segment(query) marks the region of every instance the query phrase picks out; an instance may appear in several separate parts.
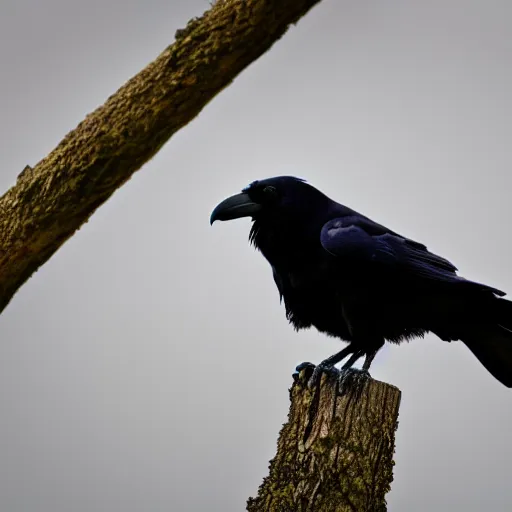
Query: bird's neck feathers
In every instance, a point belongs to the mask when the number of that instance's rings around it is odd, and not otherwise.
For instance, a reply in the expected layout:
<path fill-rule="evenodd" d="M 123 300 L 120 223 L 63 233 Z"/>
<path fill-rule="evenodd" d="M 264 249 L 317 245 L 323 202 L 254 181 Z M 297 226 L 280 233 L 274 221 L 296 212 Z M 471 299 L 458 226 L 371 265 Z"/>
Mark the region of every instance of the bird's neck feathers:
<path fill-rule="evenodd" d="M 331 219 L 327 208 L 320 214 L 316 211 L 307 216 L 281 215 L 262 216 L 255 219 L 251 228 L 249 238 L 252 245 L 261 252 L 266 259 L 274 266 L 285 264 L 291 265 L 295 262 L 305 260 L 310 256 L 308 252 L 313 252 L 320 248 L 320 234 L 324 223 Z"/>
<path fill-rule="evenodd" d="M 256 219 L 253 224 L 250 231 L 249 239 L 251 243 L 269 262 L 273 266 L 289 263 L 296 251 L 299 243 L 299 240 L 303 238 L 300 233 L 296 233 L 292 225 L 287 225 L 275 222 L 267 222 L 262 219 Z"/>
<path fill-rule="evenodd" d="M 253 219 L 253 223 L 249 237 L 250 241 L 265 257 L 274 266 L 281 263 L 292 264 L 307 261 L 316 251 L 321 250 L 320 236 L 323 225 L 333 218 L 344 215 L 346 208 L 342 205 L 334 201 L 317 189 L 302 181 L 295 181 L 287 187 L 277 206 L 262 210 Z"/>

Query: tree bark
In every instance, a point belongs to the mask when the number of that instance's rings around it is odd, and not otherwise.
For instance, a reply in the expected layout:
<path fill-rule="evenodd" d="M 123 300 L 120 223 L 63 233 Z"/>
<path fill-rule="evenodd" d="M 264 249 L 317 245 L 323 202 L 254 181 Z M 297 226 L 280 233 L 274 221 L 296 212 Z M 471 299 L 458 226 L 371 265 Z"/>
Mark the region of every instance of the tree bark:
<path fill-rule="evenodd" d="M 146 162 L 151 158 L 174 133 L 193 119 L 211 99 L 230 83 L 245 68 L 264 53 L 285 33 L 289 26 L 309 11 L 320 0 L 218 0 L 202 17 L 191 20 L 184 29 L 176 31 L 176 41 L 144 69 L 130 80 L 64 138 L 53 151 L 33 168 L 27 166 L 20 174 L 15 185 L 0 198 L 0 313 L 5 308 L 17 290 L 88 218 L 102 204 Z"/>
<path fill-rule="evenodd" d="M 386 496 L 393 478 L 393 465 L 394 441 L 401 395 L 400 390 L 388 384 L 364 377 L 355 372 L 323 376 L 321 384 L 310 391 L 306 384 L 312 370 L 309 366 L 298 375 L 290 391 L 291 404 L 287 423 L 283 427 L 279 436 L 276 457 L 270 462 L 269 473 L 260 486 L 257 498 L 248 499 L 247 508 L 249 512 L 386 512 Z"/>

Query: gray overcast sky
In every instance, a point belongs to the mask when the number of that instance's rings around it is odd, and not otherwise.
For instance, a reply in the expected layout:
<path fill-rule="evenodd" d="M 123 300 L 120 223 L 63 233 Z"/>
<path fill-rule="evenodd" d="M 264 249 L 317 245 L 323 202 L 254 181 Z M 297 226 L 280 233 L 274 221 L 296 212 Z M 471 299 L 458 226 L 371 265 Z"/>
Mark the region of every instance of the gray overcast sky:
<path fill-rule="evenodd" d="M 333 197 L 446 256 L 460 268 L 461 274 L 512 292 L 511 194 L 512 78 L 511 0 L 324 0 L 267 54 L 249 68 L 128 183 L 22 288 L 0 319 L 0 510 L 8 512 L 171 511 L 240 511 L 257 488 L 274 453 L 277 433 L 286 417 L 292 370 L 301 360 L 319 361 L 337 350 L 340 343 L 311 331 L 295 333 L 286 321 L 267 263 L 247 243 L 249 220 L 209 226 L 209 212 L 217 202 L 253 180 L 279 174 L 300 175 Z M 1 118 L 0 125 L 1 189 L 6 190 L 26 164 L 36 164 L 73 127 L 172 41 L 175 30 L 209 7 L 207 0 L 2 0 L 0 7 Z M 388 500 L 390 512 L 512 510 L 511 468 L 512 393 L 493 379 L 464 346 L 431 337 L 381 351 L 373 366 L 373 377 L 398 385 L 404 393 L 397 439 L 395 479 Z"/>

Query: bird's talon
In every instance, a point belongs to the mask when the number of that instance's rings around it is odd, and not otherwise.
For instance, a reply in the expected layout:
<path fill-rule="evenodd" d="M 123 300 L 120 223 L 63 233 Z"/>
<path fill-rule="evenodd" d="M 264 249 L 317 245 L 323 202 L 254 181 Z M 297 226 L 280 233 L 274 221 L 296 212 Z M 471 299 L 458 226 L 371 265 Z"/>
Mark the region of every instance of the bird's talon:
<path fill-rule="evenodd" d="M 333 366 L 325 366 L 320 364 L 315 367 L 313 372 L 308 382 L 308 388 L 311 389 L 319 385 L 323 374 L 335 378 L 339 377 L 339 371 Z"/>
<path fill-rule="evenodd" d="M 295 372 L 300 373 L 301 371 L 310 369 L 313 371 L 315 367 L 315 366 L 313 363 L 309 362 L 303 362 L 299 364 L 298 364 L 295 369 Z"/>
<path fill-rule="evenodd" d="M 295 371 L 292 375 L 292 377 L 296 383 L 300 380 L 308 381 L 314 372 L 315 366 L 312 362 L 303 362 L 296 366 Z"/>
<path fill-rule="evenodd" d="M 371 376 L 368 370 L 363 369 L 350 368 L 342 371 L 339 381 L 339 392 L 341 396 L 348 393 L 353 393 L 359 398 L 362 394 L 369 380 L 371 380 Z"/>
<path fill-rule="evenodd" d="M 363 377 L 370 377 L 370 375 L 369 371 L 365 369 L 353 368 L 350 368 L 342 370 L 342 373 L 351 374 Z"/>
<path fill-rule="evenodd" d="M 349 379 L 353 379 L 364 380 L 371 379 L 371 376 L 368 370 L 364 369 L 350 368 L 348 369 L 342 370 L 342 379 L 344 380 Z"/>

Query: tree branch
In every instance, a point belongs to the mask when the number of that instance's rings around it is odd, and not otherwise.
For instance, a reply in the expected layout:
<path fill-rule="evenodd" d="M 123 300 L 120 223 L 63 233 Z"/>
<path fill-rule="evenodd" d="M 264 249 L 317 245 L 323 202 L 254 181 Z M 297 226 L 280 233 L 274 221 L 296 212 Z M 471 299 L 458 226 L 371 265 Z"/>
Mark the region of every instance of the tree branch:
<path fill-rule="evenodd" d="M 103 203 L 164 145 L 174 133 L 193 119 L 212 98 L 233 81 L 240 72 L 269 49 L 291 26 L 320 0 L 218 0 L 202 17 L 191 20 L 184 29 L 176 31 L 176 41 L 155 60 L 130 80 L 64 138 L 56 148 L 33 168 L 27 166 L 20 174 L 15 185 L 0 198 L 0 312 L 5 308 L 17 290 L 89 217 Z"/>
<path fill-rule="evenodd" d="M 311 374 L 311 368 L 306 368 L 298 376 L 290 391 L 291 404 L 287 423 L 283 427 L 279 436 L 276 456 L 270 463 L 269 474 L 260 486 L 257 498 L 248 499 L 247 510 L 253 512 L 386 512 L 385 496 L 393 479 L 393 460 L 395 433 L 401 396 L 400 390 L 388 384 L 359 376 L 355 373 L 322 376 L 321 385 L 310 391 L 306 384 Z"/>

